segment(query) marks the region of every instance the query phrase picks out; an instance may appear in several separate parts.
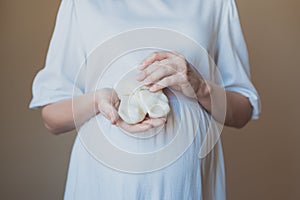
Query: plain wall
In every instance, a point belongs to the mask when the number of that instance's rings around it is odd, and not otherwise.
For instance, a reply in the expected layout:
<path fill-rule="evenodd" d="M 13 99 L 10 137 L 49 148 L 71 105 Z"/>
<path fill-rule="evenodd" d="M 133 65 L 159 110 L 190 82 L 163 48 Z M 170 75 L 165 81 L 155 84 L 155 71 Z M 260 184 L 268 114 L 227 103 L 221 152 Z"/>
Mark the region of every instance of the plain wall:
<path fill-rule="evenodd" d="M 263 112 L 259 121 L 252 121 L 244 128 L 240 130 L 226 128 L 222 134 L 225 155 L 228 197 L 229 200 L 295 200 L 300 199 L 300 137 L 298 127 L 300 94 L 299 90 L 300 56 L 300 21 L 300 0 L 236 0 L 240 13 L 240 17 L 249 51 L 252 75 L 252 79 L 261 96 Z M 0 84 L 1 92 L 0 161 L 0 199 L 50 200 L 57 199 L 62 199 L 69 159 L 75 132 L 59 136 L 52 136 L 43 126 L 39 111 L 35 111 L 27 109 L 31 96 L 31 86 L 33 78 L 37 71 L 43 67 L 48 46 L 53 29 L 56 14 L 60 0 L 45 1 L 37 0 L 18 1 L 0 0 L 0 52 L 1 74 Z"/>

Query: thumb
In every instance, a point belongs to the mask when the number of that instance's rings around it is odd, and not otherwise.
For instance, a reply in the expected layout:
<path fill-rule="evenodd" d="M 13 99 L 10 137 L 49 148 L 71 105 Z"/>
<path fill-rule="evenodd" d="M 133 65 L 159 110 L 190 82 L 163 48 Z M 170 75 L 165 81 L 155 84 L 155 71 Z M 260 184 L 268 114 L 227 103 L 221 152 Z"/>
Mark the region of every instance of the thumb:
<path fill-rule="evenodd" d="M 118 113 L 116 109 L 113 105 L 109 104 L 105 104 L 107 105 L 103 105 L 102 108 L 99 108 L 100 112 L 101 113 L 109 120 L 110 120 L 112 124 L 117 124 L 115 123 L 119 120 L 119 116 Z"/>

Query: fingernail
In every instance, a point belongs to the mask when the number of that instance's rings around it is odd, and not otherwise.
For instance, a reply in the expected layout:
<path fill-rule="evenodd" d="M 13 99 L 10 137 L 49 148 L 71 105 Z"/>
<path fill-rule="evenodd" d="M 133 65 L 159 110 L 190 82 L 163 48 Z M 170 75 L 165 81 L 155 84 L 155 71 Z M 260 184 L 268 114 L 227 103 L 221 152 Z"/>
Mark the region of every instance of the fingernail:
<path fill-rule="evenodd" d="M 145 63 L 142 63 L 138 66 L 138 70 L 139 68 L 140 70 L 144 68 L 145 67 Z"/>

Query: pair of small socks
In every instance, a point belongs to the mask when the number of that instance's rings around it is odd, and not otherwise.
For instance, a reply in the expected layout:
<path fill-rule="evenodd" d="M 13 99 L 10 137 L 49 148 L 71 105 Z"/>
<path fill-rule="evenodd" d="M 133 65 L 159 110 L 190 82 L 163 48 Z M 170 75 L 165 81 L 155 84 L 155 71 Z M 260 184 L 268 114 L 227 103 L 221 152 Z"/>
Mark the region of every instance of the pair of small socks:
<path fill-rule="evenodd" d="M 144 86 L 138 88 L 129 95 L 119 95 L 120 101 L 120 105 L 118 111 L 120 116 L 126 123 L 131 124 L 135 124 L 140 122 L 144 120 L 147 114 L 151 118 L 157 118 L 166 117 L 170 110 L 170 108 L 167 96 L 163 92 L 162 90 L 155 92 L 150 92 L 148 87 Z"/>

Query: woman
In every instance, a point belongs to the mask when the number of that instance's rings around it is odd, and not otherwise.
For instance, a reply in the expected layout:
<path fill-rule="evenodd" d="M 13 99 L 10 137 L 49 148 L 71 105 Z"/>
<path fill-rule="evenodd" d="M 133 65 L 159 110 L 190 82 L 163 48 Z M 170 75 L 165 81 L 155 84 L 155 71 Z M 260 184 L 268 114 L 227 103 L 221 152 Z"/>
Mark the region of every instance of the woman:
<path fill-rule="evenodd" d="M 117 111 L 119 102 L 118 96 L 113 89 L 101 88 L 93 93 L 87 93 L 85 81 L 76 82 L 76 76 L 82 63 L 96 47 L 110 37 L 124 31 L 146 27 L 155 27 L 171 29 L 186 35 L 194 40 L 206 50 L 220 69 L 226 91 L 227 106 L 226 110 L 225 125 L 241 128 L 251 119 L 257 118 L 259 113 L 259 97 L 250 80 L 247 51 L 239 21 L 237 9 L 234 0 L 193 0 L 188 2 L 181 0 L 130 1 L 126 0 L 90 0 L 86 1 L 72 0 L 63 0 L 60 6 L 55 29 L 48 52 L 45 68 L 38 73 L 33 84 L 33 98 L 29 108 L 42 107 L 42 116 L 46 127 L 55 134 L 65 133 L 85 124 L 97 116 L 103 116 L 110 121 L 112 130 L 122 129 L 131 133 L 142 133 L 166 123 L 166 119 L 162 118 L 145 120 L 135 125 L 129 125 L 120 118 Z M 84 142 L 77 137 L 73 147 L 65 193 L 65 199 L 174 199 L 213 199 L 222 200 L 226 198 L 225 191 L 225 180 L 223 154 L 220 141 L 205 159 L 198 160 L 197 155 L 201 138 L 197 137 L 186 151 L 173 163 L 163 168 L 152 172 L 135 174 L 115 170 L 97 161 L 85 147 Z M 156 51 L 145 57 L 140 64 L 137 81 L 145 82 L 151 86 L 149 91 L 154 92 L 167 87 L 175 89 L 186 97 L 184 101 L 188 104 L 188 98 L 192 98 L 199 103 L 200 121 L 211 114 L 217 120 L 222 121 L 221 106 L 216 105 L 216 112 L 212 113 L 211 98 L 217 99 L 222 90 L 218 85 L 206 81 L 192 69 L 185 55 L 172 51 Z M 82 94 L 73 99 L 77 108 L 74 112 L 72 106 L 73 85 Z M 182 123 L 188 124 L 184 116 Z M 76 115 L 76 125 L 72 117 Z M 186 112 L 193 112 L 187 108 Z M 206 122 L 200 126 L 207 126 Z"/>

